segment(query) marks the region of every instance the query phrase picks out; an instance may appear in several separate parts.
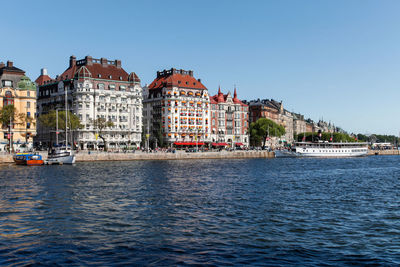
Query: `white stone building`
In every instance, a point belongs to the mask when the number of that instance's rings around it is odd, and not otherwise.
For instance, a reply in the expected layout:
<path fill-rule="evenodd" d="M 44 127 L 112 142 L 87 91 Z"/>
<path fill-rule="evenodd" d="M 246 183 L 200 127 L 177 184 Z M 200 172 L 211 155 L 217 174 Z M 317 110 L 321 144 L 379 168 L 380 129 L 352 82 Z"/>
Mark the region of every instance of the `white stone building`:
<path fill-rule="evenodd" d="M 77 116 L 85 127 L 76 131 L 72 136 L 73 140 L 69 140 L 69 143 L 73 143 L 81 149 L 95 149 L 104 147 L 102 139 L 98 137 L 99 131 L 93 124 L 93 119 L 103 118 L 107 121 L 112 121 L 114 125 L 104 130 L 102 134 L 106 141 L 109 148 L 117 148 L 136 147 L 140 146 L 142 129 L 142 90 L 138 76 L 133 72 L 129 74 L 122 68 L 120 60 L 110 61 L 104 58 L 96 59 L 89 56 L 77 61 L 75 57 L 71 55 L 68 69 L 62 74 L 53 79 L 48 76 L 46 71 L 42 71 L 41 75 L 36 81 L 38 85 L 38 115 L 44 114 L 55 109 L 63 110 L 65 106 L 65 90 L 67 90 L 68 108 Z M 49 144 L 55 142 L 54 134 L 39 123 L 37 141 Z"/>

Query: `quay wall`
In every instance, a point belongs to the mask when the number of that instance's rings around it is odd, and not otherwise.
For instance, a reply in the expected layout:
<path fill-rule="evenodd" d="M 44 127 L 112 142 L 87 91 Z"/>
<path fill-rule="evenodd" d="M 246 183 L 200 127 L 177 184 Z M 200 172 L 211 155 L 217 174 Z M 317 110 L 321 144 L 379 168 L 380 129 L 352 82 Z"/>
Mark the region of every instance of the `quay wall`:
<path fill-rule="evenodd" d="M 93 152 L 89 153 L 86 151 L 81 151 L 76 154 L 76 162 L 108 161 L 120 161 L 143 160 L 178 160 L 201 159 L 232 159 L 255 158 L 274 158 L 274 152 L 264 151 L 236 151 L 230 152 L 226 151 L 216 152 L 208 152 L 188 153 L 179 151 L 176 153 L 165 153 L 161 152 L 155 153 L 145 153 L 141 152 L 131 153 L 101 153 Z M 12 163 L 13 161 L 12 156 L 8 154 L 0 155 L 0 163 Z M 47 159 L 47 152 L 38 152 L 42 155 L 43 159 Z"/>
<path fill-rule="evenodd" d="M 188 153 L 179 151 L 176 153 L 164 153 L 160 152 L 156 153 L 145 153 L 141 152 L 131 153 L 89 153 L 86 151 L 82 151 L 76 154 L 76 162 L 108 161 L 120 161 L 143 160 L 179 160 L 202 159 L 234 159 L 257 158 L 274 158 L 274 152 L 264 151 L 236 151 L 230 152 L 226 151 L 216 152 L 208 152 Z M 400 155 L 400 150 L 369 150 L 368 156 L 379 155 Z M 8 154 L 0 154 L 0 164 L 9 163 L 13 163 L 12 155 Z M 38 152 L 45 160 L 47 157 L 47 152 Z"/>
<path fill-rule="evenodd" d="M 369 150 L 368 156 L 369 155 L 400 155 L 400 150 Z"/>

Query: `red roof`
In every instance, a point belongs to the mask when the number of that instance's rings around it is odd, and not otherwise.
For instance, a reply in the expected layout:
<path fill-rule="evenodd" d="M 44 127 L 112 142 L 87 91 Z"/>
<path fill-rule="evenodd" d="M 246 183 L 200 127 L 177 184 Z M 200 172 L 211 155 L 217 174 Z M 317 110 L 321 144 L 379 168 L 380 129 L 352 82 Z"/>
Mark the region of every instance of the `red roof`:
<path fill-rule="evenodd" d="M 38 85 L 42 85 L 46 82 L 51 80 L 51 78 L 47 75 L 40 75 L 35 81 Z"/>
<path fill-rule="evenodd" d="M 76 61 L 75 57 L 71 56 L 70 61 L 70 66 L 56 79 L 57 81 L 70 79 L 74 78 L 77 71 L 83 66 L 89 71 L 92 78 L 109 80 L 122 81 L 140 82 L 139 77 L 133 72 L 129 74 L 121 67 L 121 61 L 117 60 L 113 61 L 109 61 L 103 58 L 101 59 L 95 59 L 89 56 L 88 56 L 81 60 Z M 37 80 L 41 81 L 43 78 L 43 82 L 48 81 L 44 76 L 42 79 L 40 75 Z M 84 73 L 88 74 L 87 71 L 79 73 L 81 74 Z"/>
<path fill-rule="evenodd" d="M 174 86 L 183 88 L 198 89 L 202 89 L 207 90 L 207 88 L 202 84 L 200 80 L 196 80 L 193 76 L 193 71 L 188 71 L 172 69 L 170 70 L 165 70 L 162 72 L 157 72 L 157 78 L 149 85 L 149 89 L 157 89 L 165 87 L 172 87 Z"/>
<path fill-rule="evenodd" d="M 219 87 L 218 94 L 215 95 L 210 97 L 210 103 L 212 104 L 225 103 L 227 100 L 228 94 L 223 94 Z M 232 100 L 235 104 L 239 104 L 242 106 L 249 106 L 245 104 L 237 98 L 236 87 L 234 91 L 234 96 L 232 99 Z"/>

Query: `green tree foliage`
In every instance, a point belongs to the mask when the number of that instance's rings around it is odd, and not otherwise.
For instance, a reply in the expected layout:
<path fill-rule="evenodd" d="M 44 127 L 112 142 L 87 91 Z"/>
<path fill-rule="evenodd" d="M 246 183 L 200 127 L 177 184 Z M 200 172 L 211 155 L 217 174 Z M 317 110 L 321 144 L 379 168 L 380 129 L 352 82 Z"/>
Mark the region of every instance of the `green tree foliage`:
<path fill-rule="evenodd" d="M 399 144 L 399 139 L 397 136 L 393 135 L 386 135 L 372 134 L 368 136 L 363 134 L 357 134 L 358 141 L 359 140 L 364 142 L 381 143 L 390 143 L 395 144 L 393 145 Z"/>
<path fill-rule="evenodd" d="M 54 130 L 57 128 L 56 121 L 57 121 L 56 116 L 57 111 L 53 110 L 46 114 L 40 115 L 38 119 L 42 125 L 50 129 Z M 72 113 L 68 111 L 68 115 L 67 113 L 68 119 L 68 130 L 75 130 L 83 128 L 83 126 L 80 121 L 78 117 Z M 66 119 L 65 115 L 65 111 L 58 111 L 58 129 L 66 131 L 65 130 L 65 124 L 66 126 L 65 119 Z"/>
<path fill-rule="evenodd" d="M 4 129 L 5 128 L 10 126 L 10 121 L 14 124 L 18 124 L 16 123 L 16 119 L 19 119 L 23 114 L 22 115 L 18 113 L 14 105 L 7 105 L 0 110 L 0 122 Z"/>
<path fill-rule="evenodd" d="M 269 137 L 279 137 L 285 134 L 285 128 L 281 125 L 280 125 L 269 119 L 265 118 L 260 118 L 255 122 L 251 123 L 249 131 L 250 135 L 250 144 L 253 146 L 259 146 L 261 145 L 265 147 L 266 138 Z"/>
<path fill-rule="evenodd" d="M 104 150 L 107 151 L 108 149 L 106 140 L 104 136 L 104 132 L 106 129 L 114 126 L 114 123 L 105 119 L 106 118 L 101 118 L 101 117 L 91 121 L 94 129 L 95 134 L 97 132 L 99 136 L 103 141 L 104 145 Z"/>
<path fill-rule="evenodd" d="M 3 107 L 0 111 L 0 125 L 1 123 L 3 129 L 9 128 L 11 123 L 11 125 L 21 125 L 26 123 L 28 119 L 26 114 L 24 113 L 18 113 L 17 110 L 14 105 L 8 105 Z M 13 143 L 13 137 L 11 134 L 11 143 Z M 13 150 L 13 145 L 11 148 L 12 152 Z"/>

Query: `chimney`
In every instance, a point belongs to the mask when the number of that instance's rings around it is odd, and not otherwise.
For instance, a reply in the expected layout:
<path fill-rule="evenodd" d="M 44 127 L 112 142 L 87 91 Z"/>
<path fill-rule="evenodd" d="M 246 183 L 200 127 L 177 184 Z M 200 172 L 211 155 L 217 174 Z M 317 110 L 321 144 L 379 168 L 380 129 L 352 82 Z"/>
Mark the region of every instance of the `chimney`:
<path fill-rule="evenodd" d="M 92 66 L 90 65 L 93 65 L 92 57 L 91 56 L 87 56 L 85 57 L 86 65 Z"/>
<path fill-rule="evenodd" d="M 42 68 L 41 71 L 41 76 L 48 75 L 47 70 L 46 68 Z"/>
<path fill-rule="evenodd" d="M 161 72 L 159 71 L 157 71 L 157 77 L 158 79 L 161 75 Z"/>
<path fill-rule="evenodd" d="M 115 60 L 115 64 L 118 69 L 122 68 L 121 67 L 121 60 Z"/>
<path fill-rule="evenodd" d="M 189 74 L 192 78 L 193 76 L 193 71 L 191 70 L 189 70 Z"/>
<path fill-rule="evenodd" d="M 6 67 L 5 66 L 4 62 L 0 62 L 0 68 Z"/>
<path fill-rule="evenodd" d="M 76 65 L 76 58 L 73 54 L 71 57 L 70 55 L 69 68 L 71 68 L 71 67 Z"/>
<path fill-rule="evenodd" d="M 100 61 L 102 66 L 107 66 L 107 59 L 105 58 L 101 58 Z"/>
<path fill-rule="evenodd" d="M 7 67 L 13 67 L 13 62 L 11 61 L 7 61 Z"/>
<path fill-rule="evenodd" d="M 201 79 L 198 79 L 198 82 L 201 82 Z"/>

